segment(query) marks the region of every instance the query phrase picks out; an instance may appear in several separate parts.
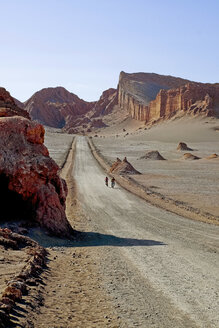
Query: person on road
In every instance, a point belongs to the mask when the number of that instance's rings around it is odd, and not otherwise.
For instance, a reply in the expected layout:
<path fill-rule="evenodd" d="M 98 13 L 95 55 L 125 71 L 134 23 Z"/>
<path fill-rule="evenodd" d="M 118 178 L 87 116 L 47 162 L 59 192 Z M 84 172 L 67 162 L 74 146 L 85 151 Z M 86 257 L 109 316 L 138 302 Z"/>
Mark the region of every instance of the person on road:
<path fill-rule="evenodd" d="M 115 186 L 115 180 L 114 176 L 111 180 L 111 187 L 114 188 Z"/>
<path fill-rule="evenodd" d="M 108 177 L 105 177 L 105 185 L 108 186 Z"/>

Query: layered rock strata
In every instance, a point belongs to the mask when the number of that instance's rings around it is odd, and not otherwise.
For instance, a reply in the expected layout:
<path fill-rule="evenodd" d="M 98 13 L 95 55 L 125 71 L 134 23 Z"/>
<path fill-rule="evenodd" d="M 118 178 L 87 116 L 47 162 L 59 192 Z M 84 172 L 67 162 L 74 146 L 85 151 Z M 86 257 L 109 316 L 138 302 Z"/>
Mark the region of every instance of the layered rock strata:
<path fill-rule="evenodd" d="M 106 115 L 110 113 L 113 109 L 114 106 L 118 104 L 118 94 L 116 89 L 111 88 L 103 92 L 99 100 L 97 101 L 92 110 L 93 111 L 93 115 L 90 117 L 97 117 L 102 115 Z"/>
<path fill-rule="evenodd" d="M 176 89 L 166 90 L 161 90 L 158 94 L 155 100 L 151 101 L 149 105 L 146 109 L 146 122 L 162 118 L 166 118 L 170 117 L 178 111 L 182 111 L 186 113 L 199 114 L 204 114 L 207 116 L 212 116 L 217 115 L 217 107 L 219 103 L 219 87 L 212 85 L 193 83 L 189 83 L 184 86 L 180 87 Z"/>
<path fill-rule="evenodd" d="M 128 162 L 127 158 L 125 157 L 122 162 L 118 157 L 117 159 L 112 165 L 110 169 L 110 173 L 114 173 L 116 174 L 123 175 L 142 174 L 134 168 L 131 164 L 132 163 Z"/>
<path fill-rule="evenodd" d="M 155 74 L 140 73 L 132 74 L 121 72 L 118 89 L 118 102 L 121 109 L 126 109 L 132 118 L 138 120 L 147 122 L 145 123 L 156 121 L 162 118 L 168 118 L 172 116 L 178 111 L 182 111 L 186 113 L 199 114 L 218 116 L 219 114 L 219 86 L 216 84 L 205 84 L 192 82 L 182 79 L 169 76 L 162 76 Z"/>
<path fill-rule="evenodd" d="M 160 90 L 162 89 L 166 90 L 184 85 L 189 81 L 187 80 L 170 76 L 159 75 L 154 73 L 136 73 L 130 74 L 123 72 L 120 73 L 118 88 L 118 103 L 121 109 L 125 109 L 129 112 L 131 117 L 137 120 L 146 121 L 148 120 L 150 110 L 149 107 L 150 102 L 155 99 Z"/>

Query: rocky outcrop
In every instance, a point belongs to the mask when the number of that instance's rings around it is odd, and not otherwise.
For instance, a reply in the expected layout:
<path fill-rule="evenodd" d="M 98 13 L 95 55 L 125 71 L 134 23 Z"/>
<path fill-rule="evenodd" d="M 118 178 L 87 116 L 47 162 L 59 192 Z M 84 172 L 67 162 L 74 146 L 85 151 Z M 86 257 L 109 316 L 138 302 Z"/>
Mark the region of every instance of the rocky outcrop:
<path fill-rule="evenodd" d="M 88 132 L 90 132 L 98 128 L 103 128 L 107 126 L 104 122 L 103 123 L 102 117 L 111 113 L 114 107 L 118 102 L 117 91 L 117 90 L 112 88 L 103 92 L 99 100 L 95 103 L 93 103 L 93 106 L 91 110 L 86 113 L 86 115 L 81 116 L 77 118 L 77 117 L 73 116 L 69 117 L 68 120 L 65 125 L 64 130 L 68 132 L 69 133 L 81 133 L 85 130 L 84 129 Z"/>
<path fill-rule="evenodd" d="M 14 97 L 13 98 L 13 99 L 15 103 L 19 108 L 24 109 L 25 107 L 24 103 L 20 101 Z"/>
<path fill-rule="evenodd" d="M 155 100 L 151 101 L 147 108 L 146 122 L 157 120 L 161 118 L 168 118 L 177 112 L 182 111 L 185 113 L 199 114 L 203 114 L 209 116 L 217 115 L 217 107 L 219 103 L 219 87 L 214 85 L 197 83 L 189 83 L 184 86 L 175 89 L 167 90 L 161 90 L 158 94 Z"/>
<path fill-rule="evenodd" d="M 116 89 L 111 88 L 103 92 L 99 100 L 97 101 L 92 110 L 93 111 L 93 115 L 90 117 L 96 117 L 109 114 L 112 110 L 114 106 L 118 104 L 118 94 Z"/>
<path fill-rule="evenodd" d="M 84 116 L 95 104 L 95 102 L 87 102 L 81 99 L 77 96 L 75 94 L 71 93 L 62 87 L 57 87 L 55 88 L 46 88 L 41 90 L 37 92 L 28 100 L 24 104 L 26 109 L 29 113 L 32 119 L 37 121 L 41 123 L 52 127 L 61 128 L 65 126 L 69 128 L 73 126 L 73 122 L 79 117 Z"/>
<path fill-rule="evenodd" d="M 211 156 L 206 157 L 206 159 L 210 159 L 208 160 L 219 158 L 219 155 L 215 153 L 213 154 L 209 155 Z"/>
<path fill-rule="evenodd" d="M 120 175 L 124 175 L 129 174 L 127 175 L 138 174 L 142 174 L 134 168 L 128 161 L 126 157 L 125 157 L 122 162 L 119 158 L 117 158 L 116 162 L 113 163 L 110 169 L 110 173 L 112 173 Z"/>
<path fill-rule="evenodd" d="M 0 117 L 8 117 L 17 115 L 18 116 L 22 116 L 28 118 L 30 118 L 28 113 L 24 110 L 22 108 L 18 107 L 14 100 L 11 96 L 10 93 L 3 88 L 0 88 Z"/>
<path fill-rule="evenodd" d="M 137 73 L 129 74 L 121 71 L 119 79 L 118 92 L 118 103 L 121 109 L 127 109 L 133 119 L 144 121 L 148 121 L 150 111 L 148 106 L 152 100 L 154 100 L 161 89 L 169 89 L 181 86 L 186 84 L 189 81 L 184 79 L 168 76 L 160 75 L 152 73 Z"/>
<path fill-rule="evenodd" d="M 187 160 L 196 160 L 201 159 L 199 157 L 194 155 L 190 153 L 185 153 L 182 158 L 182 159 Z"/>
<path fill-rule="evenodd" d="M 67 189 L 65 181 L 58 176 L 59 167 L 49 156 L 47 148 L 43 145 L 44 139 L 44 129 L 42 125 L 22 117 L 14 116 L 16 117 L 4 117 L 0 118 L 0 188 L 1 210 L 1 220 L 16 219 L 26 220 L 31 223 L 36 223 L 45 228 L 50 232 L 56 235 L 63 236 L 70 236 L 72 229 L 66 218 L 65 211 L 65 201 L 67 194 Z"/>
<path fill-rule="evenodd" d="M 145 121 L 146 123 L 156 121 L 165 118 L 170 118 L 178 112 L 181 111 L 185 113 L 202 114 L 209 116 L 213 115 L 218 116 L 219 114 L 219 88 L 218 84 L 205 84 L 192 82 L 182 79 L 169 76 L 163 76 L 155 74 L 144 73 L 128 74 L 121 71 L 118 89 L 118 102 L 121 109 L 127 109 L 131 117 L 137 120 Z"/>
<path fill-rule="evenodd" d="M 189 151 L 193 151 L 193 149 L 189 148 L 186 143 L 182 142 L 179 142 L 178 146 L 177 147 L 178 152 L 179 151 L 183 151 L 188 150 Z"/>

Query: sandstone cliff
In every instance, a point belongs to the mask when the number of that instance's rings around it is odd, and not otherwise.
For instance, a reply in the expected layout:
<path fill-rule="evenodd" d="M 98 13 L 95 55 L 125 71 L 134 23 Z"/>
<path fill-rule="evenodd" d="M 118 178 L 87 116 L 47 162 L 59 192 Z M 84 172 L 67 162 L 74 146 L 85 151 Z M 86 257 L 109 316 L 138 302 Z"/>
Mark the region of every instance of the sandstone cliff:
<path fill-rule="evenodd" d="M 61 128 L 66 125 L 70 125 L 73 117 L 73 121 L 79 117 L 84 115 L 94 106 L 95 102 L 87 102 L 81 99 L 77 96 L 75 94 L 71 93 L 62 87 L 57 87 L 55 88 L 46 88 L 41 90 L 37 92 L 28 100 L 24 104 L 26 109 L 29 113 L 32 119 L 37 121 L 41 123 L 52 127 Z"/>
<path fill-rule="evenodd" d="M 129 113 L 131 117 L 137 120 L 145 121 L 146 123 L 156 121 L 162 118 L 167 118 L 173 116 L 176 112 L 181 111 L 188 113 L 219 116 L 219 88 L 217 84 L 209 84 L 197 83 L 182 79 L 169 76 L 162 76 L 157 74 L 145 73 L 128 74 L 121 71 L 118 89 L 118 102 L 121 109 L 126 109 Z"/>
<path fill-rule="evenodd" d="M 130 74 L 123 72 L 120 73 L 118 88 L 118 103 L 120 108 L 128 110 L 132 118 L 143 121 L 147 121 L 149 113 L 148 106 L 151 101 L 155 99 L 160 90 L 162 89 L 166 90 L 184 85 L 190 81 L 183 79 L 170 76 L 159 75 L 154 73 L 136 73 Z"/>
<path fill-rule="evenodd" d="M 168 118 L 170 117 L 179 111 L 183 111 L 185 113 L 199 114 L 203 114 L 207 116 L 218 116 L 219 102 L 219 87 L 214 85 L 197 83 L 189 83 L 184 86 L 175 89 L 167 90 L 161 90 L 158 94 L 155 100 L 150 102 L 145 111 L 146 115 L 145 120 L 147 122 L 157 120 L 161 118 Z"/>

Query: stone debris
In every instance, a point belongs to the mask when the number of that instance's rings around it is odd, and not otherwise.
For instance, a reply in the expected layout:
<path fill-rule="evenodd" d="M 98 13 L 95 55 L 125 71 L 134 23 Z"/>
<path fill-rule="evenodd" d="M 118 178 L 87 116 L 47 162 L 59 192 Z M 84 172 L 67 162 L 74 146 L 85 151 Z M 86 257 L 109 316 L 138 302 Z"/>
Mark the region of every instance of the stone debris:
<path fill-rule="evenodd" d="M 17 234 L 6 228 L 4 229 L 0 229 L 0 237 L 4 238 L 1 243 L 6 249 L 10 248 L 10 243 L 5 241 L 12 241 L 13 250 L 14 248 L 14 243 L 18 249 L 25 248 L 28 255 L 28 259 L 25 265 L 21 271 L 14 278 L 7 282 L 7 286 L 0 296 L 0 327 L 5 328 L 9 327 L 10 323 L 10 314 L 12 310 L 16 304 L 16 302 L 21 300 L 23 295 L 26 295 L 28 291 L 27 287 L 28 279 L 32 279 L 36 280 L 39 275 L 42 271 L 46 264 L 47 255 L 47 251 L 36 242 L 28 237 Z"/>

